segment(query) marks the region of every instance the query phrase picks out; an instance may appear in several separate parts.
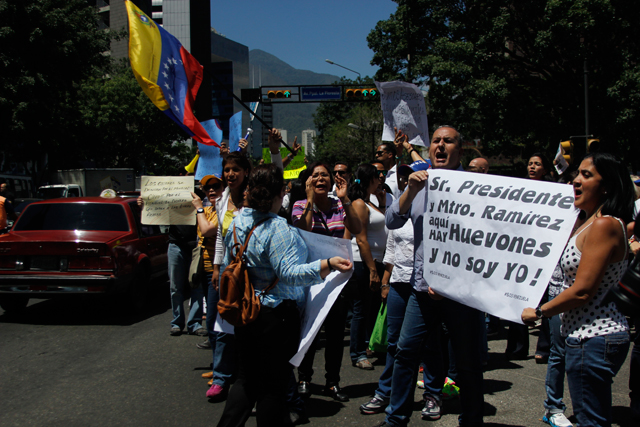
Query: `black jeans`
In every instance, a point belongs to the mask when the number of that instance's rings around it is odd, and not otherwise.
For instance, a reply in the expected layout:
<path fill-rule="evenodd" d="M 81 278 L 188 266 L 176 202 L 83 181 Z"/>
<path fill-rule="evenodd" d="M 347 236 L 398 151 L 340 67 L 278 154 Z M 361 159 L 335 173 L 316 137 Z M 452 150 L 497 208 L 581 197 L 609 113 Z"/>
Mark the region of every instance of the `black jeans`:
<path fill-rule="evenodd" d="M 326 384 L 333 386 L 339 383 L 340 379 L 340 372 L 344 349 L 345 324 L 347 316 L 347 302 L 344 296 L 340 294 L 329 312 L 323 324 L 325 339 L 325 374 Z M 315 353 L 318 347 L 319 333 L 316 337 L 298 368 L 298 380 L 301 381 L 311 382 L 313 374 L 313 364 Z"/>
<path fill-rule="evenodd" d="M 236 346 L 239 350 L 238 369 L 238 376 L 229 393 L 218 427 L 239 427 L 244 426 L 251 413 L 254 404 L 256 404 L 256 419 L 258 427 L 282 427 L 290 424 L 286 401 L 291 371 L 290 359 L 297 351 L 300 334 L 300 314 L 294 301 L 286 300 L 275 308 L 262 307 L 256 321 L 242 328 L 236 328 Z"/>

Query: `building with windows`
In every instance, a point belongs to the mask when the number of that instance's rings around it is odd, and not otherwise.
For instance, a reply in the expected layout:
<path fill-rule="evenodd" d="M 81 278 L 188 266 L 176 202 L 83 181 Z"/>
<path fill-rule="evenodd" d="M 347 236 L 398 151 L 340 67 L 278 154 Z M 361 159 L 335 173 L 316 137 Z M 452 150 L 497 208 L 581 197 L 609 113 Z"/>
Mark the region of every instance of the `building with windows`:
<path fill-rule="evenodd" d="M 211 25 L 210 2 L 201 0 L 132 0 L 135 4 L 155 21 L 180 41 L 184 48 L 190 52 L 204 68 L 203 81 L 195 101 L 195 113 L 200 121 L 217 119 L 222 126 L 225 140 L 229 135 L 229 118 L 239 111 L 243 111 L 243 129 L 249 128 L 249 113 L 232 97 L 233 92 L 239 99 L 241 88 L 249 88 L 249 58 L 248 47 L 233 41 L 218 33 Z M 127 16 L 124 0 L 88 0 L 98 8 L 99 26 L 119 30 L 127 28 Z M 114 58 L 123 58 L 128 56 L 128 40 L 126 39 L 112 43 L 111 54 Z M 260 144 L 252 144 L 258 149 L 251 153 L 257 157 L 261 156 Z"/>
<path fill-rule="evenodd" d="M 316 131 L 311 129 L 307 129 L 302 131 L 302 142 L 301 144 L 304 149 L 305 155 L 310 155 L 313 153 L 315 145 L 314 144 L 314 140 L 316 136 Z"/>

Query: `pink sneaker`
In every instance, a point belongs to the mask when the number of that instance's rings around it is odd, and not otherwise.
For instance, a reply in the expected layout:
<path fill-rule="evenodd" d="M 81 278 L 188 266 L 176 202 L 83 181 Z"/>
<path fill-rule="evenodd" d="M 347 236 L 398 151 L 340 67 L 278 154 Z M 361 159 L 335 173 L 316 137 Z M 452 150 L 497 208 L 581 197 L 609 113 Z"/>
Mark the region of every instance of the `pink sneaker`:
<path fill-rule="evenodd" d="M 225 397 L 226 395 L 226 389 L 221 386 L 217 384 L 213 384 L 209 390 L 206 393 L 207 398 L 214 399 L 221 399 Z"/>

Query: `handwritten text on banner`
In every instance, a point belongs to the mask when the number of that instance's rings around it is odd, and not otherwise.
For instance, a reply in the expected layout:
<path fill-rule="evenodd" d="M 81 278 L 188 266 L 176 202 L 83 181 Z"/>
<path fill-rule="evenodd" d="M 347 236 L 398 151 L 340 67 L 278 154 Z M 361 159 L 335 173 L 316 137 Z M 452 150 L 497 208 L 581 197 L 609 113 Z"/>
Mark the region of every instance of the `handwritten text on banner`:
<path fill-rule="evenodd" d="M 194 188 L 194 176 L 174 177 L 141 176 L 141 193 L 144 203 L 144 208 L 142 214 L 142 224 L 151 225 L 195 225 L 196 218 L 191 193 Z"/>

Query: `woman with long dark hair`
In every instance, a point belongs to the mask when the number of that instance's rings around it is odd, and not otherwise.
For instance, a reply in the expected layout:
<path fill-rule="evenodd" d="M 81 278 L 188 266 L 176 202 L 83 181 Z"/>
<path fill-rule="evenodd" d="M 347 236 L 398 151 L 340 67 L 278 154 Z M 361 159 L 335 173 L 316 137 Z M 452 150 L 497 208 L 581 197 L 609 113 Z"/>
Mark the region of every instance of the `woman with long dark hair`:
<path fill-rule="evenodd" d="M 332 270 L 349 271 L 353 264 L 348 260 L 338 257 L 307 263 L 308 250 L 303 240 L 287 223 L 285 219 L 278 216 L 284 194 L 284 183 L 282 170 L 271 164 L 256 167 L 249 177 L 247 189 L 247 205 L 234 220 L 225 239 L 226 253 L 223 267 L 231 261 L 231 249 L 234 244 L 233 231 L 235 229 L 238 241 L 244 243 L 248 232 L 261 221 L 266 220 L 255 228 L 245 252 L 250 280 L 261 300 L 261 307 L 257 320 L 245 326 L 235 328 L 236 344 L 239 348 L 237 378 L 231 390 L 218 426 L 244 426 L 255 404 L 257 426 L 278 426 L 290 424 L 286 398 L 291 370 L 289 360 L 297 351 L 300 334 L 300 318 L 298 305 L 304 304 L 305 293 L 304 288 L 321 282 Z M 279 282 L 263 296 L 262 291 L 273 283 L 277 277 Z"/>
<path fill-rule="evenodd" d="M 589 154 L 581 163 L 578 174 L 573 183 L 575 200 L 574 205 L 586 213 L 585 220 L 574 232 L 562 254 L 560 264 L 564 278 L 564 290 L 552 300 L 535 308 L 526 308 L 522 314 L 522 321 L 530 325 L 537 319 L 561 313 L 561 332 L 565 340 L 565 364 L 574 412 L 579 425 L 611 426 L 611 383 L 625 360 L 629 347 L 629 327 L 626 319 L 613 302 L 606 301 L 605 297 L 609 289 L 617 284 L 626 267 L 628 248 L 625 223 L 632 221 L 634 196 L 633 189 L 624 165 L 612 155 L 603 153 Z"/>
<path fill-rule="evenodd" d="M 240 152 L 232 152 L 225 157 L 222 164 L 223 169 L 222 180 L 226 188 L 215 204 L 218 224 L 215 249 L 215 257 L 213 263 L 213 269 L 209 277 L 210 283 L 207 304 L 211 324 L 215 323 L 217 315 L 217 304 L 219 300 L 218 283 L 219 274 L 225 251 L 223 241 L 233 220 L 241 211 L 245 204 L 245 190 L 247 186 L 249 174 L 251 170 L 251 164 L 244 154 Z M 213 375 L 212 384 L 206 395 L 211 399 L 220 400 L 227 395 L 235 363 L 234 338 L 232 334 L 221 332 L 213 332 L 216 338 L 211 340 L 213 355 Z"/>
<path fill-rule="evenodd" d="M 354 181 L 349 190 L 349 198 L 353 201 L 353 205 L 362 224 L 362 230 L 358 233 L 347 233 L 344 238 L 352 239 L 352 247 L 354 259 L 354 273 L 350 282 L 355 288 L 355 295 L 353 303 L 353 316 L 351 326 L 350 355 L 353 366 L 370 371 L 373 367 L 366 354 L 367 347 L 366 342 L 371 331 L 366 321 L 374 294 L 379 298 L 382 277 L 384 272 L 384 266 L 382 262 L 386 245 L 387 233 L 385 226 L 384 210 L 373 204 L 370 199 L 373 194 L 377 192 L 380 182 L 378 169 L 371 164 L 360 164 L 353 174 Z"/>

